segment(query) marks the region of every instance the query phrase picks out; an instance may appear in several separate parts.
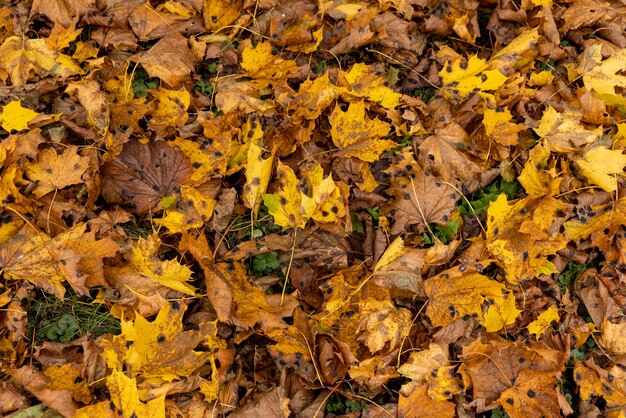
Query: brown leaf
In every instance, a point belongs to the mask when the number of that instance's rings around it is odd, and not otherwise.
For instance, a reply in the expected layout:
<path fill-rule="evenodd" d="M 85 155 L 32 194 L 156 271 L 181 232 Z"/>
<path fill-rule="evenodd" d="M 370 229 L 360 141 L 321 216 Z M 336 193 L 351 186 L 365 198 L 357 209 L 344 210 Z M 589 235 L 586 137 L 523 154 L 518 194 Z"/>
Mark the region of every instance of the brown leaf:
<path fill-rule="evenodd" d="M 142 65 L 147 72 L 152 77 L 157 77 L 172 87 L 177 87 L 186 81 L 190 79 L 190 75 L 194 70 L 195 64 L 192 53 L 187 44 L 187 40 L 182 35 L 175 33 L 161 39 L 151 48 L 147 52 L 134 55 L 130 59 Z"/>
<path fill-rule="evenodd" d="M 167 142 L 159 141 L 143 144 L 136 141 L 132 141 L 125 144 L 121 155 L 114 160 L 106 163 L 101 167 L 102 179 L 102 195 L 108 203 L 127 205 L 133 208 L 135 213 L 142 214 L 151 210 L 155 211 L 160 209 L 162 197 L 180 194 L 180 187 L 186 184 L 192 172 L 192 169 L 188 160 L 182 153 L 169 146 Z"/>
<path fill-rule="evenodd" d="M 35 367 L 29 365 L 13 370 L 9 371 L 9 375 L 35 396 L 42 402 L 65 417 L 74 417 L 77 407 L 77 405 L 72 398 L 72 391 L 49 388 L 53 382 L 42 373 L 38 371 Z"/>
<path fill-rule="evenodd" d="M 428 171 L 422 170 L 417 167 L 410 177 L 393 177 L 392 185 L 388 193 L 394 197 L 385 207 L 387 212 L 391 214 L 395 222 L 390 230 L 391 234 L 397 234 L 405 230 L 406 226 L 418 225 L 420 231 L 425 231 L 428 224 L 434 223 L 442 225 L 446 224 L 460 195 L 451 187 L 443 183 Z"/>

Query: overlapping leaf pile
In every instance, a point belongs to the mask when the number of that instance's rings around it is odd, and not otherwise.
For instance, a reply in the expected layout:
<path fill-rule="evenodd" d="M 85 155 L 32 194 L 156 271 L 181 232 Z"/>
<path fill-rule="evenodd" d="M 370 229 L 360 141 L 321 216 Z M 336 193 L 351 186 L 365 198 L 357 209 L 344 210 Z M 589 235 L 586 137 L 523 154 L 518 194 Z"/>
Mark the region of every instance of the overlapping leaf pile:
<path fill-rule="evenodd" d="M 67 417 L 335 416 L 410 417 L 582 415 L 624 417 L 626 413 L 626 184 L 622 176 L 626 161 L 626 7 L 623 2 L 526 0 L 520 2 L 401 0 L 349 2 L 337 0 L 181 0 L 161 1 L 31 0 L 9 2 L 0 8 L 0 183 L 1 361 L 0 413 L 40 413 L 47 407 Z M 78 306 L 104 315 L 103 321 L 86 331 Z M 43 309 L 43 300 L 57 300 L 58 319 Z"/>

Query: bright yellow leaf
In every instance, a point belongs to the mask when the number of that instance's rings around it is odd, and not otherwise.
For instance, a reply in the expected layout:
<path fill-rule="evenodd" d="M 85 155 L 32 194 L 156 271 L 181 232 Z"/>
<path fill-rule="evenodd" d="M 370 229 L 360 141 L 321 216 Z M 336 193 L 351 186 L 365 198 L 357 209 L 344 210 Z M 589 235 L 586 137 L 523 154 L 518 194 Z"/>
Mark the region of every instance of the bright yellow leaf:
<path fill-rule="evenodd" d="M 591 183 L 595 184 L 608 192 L 612 192 L 617 190 L 617 182 L 616 175 L 623 175 L 623 171 L 626 164 L 626 157 L 620 149 L 612 150 L 602 147 L 597 147 L 585 153 L 583 158 L 576 160 L 580 168 L 581 172 Z"/>
<path fill-rule="evenodd" d="M 549 328 L 553 321 L 559 321 L 559 317 L 558 308 L 555 306 L 551 306 L 539 315 L 537 319 L 529 324 L 527 328 L 530 335 L 535 334 L 537 339 L 541 337 Z"/>
<path fill-rule="evenodd" d="M 254 216 L 256 216 L 262 201 L 263 196 L 267 190 L 272 170 L 274 156 L 273 152 L 267 159 L 262 158 L 263 149 L 254 143 L 251 143 L 248 151 L 246 169 L 246 182 L 243 189 L 242 196 L 245 205 L 253 211 Z M 257 123 L 258 129 L 260 129 L 260 125 Z"/>
<path fill-rule="evenodd" d="M 457 94 L 462 97 L 467 97 L 468 95 L 477 91 L 492 91 L 497 89 L 506 82 L 507 77 L 497 70 L 492 70 L 488 69 L 487 62 L 475 56 L 471 56 L 465 63 L 461 57 L 452 63 L 447 62 L 439 74 L 443 81 L 444 88 Z"/>
<path fill-rule="evenodd" d="M 18 131 L 27 130 L 29 122 L 39 115 L 38 113 L 30 109 L 21 106 L 21 101 L 12 101 L 3 107 L 0 113 L 0 126 L 9 132 L 13 130 Z"/>
<path fill-rule="evenodd" d="M 424 290 L 429 298 L 429 302 L 426 309 L 426 313 L 434 326 L 444 326 L 466 315 L 477 315 L 481 324 L 490 326 L 490 331 L 496 331 L 509 324 L 513 323 L 519 313 L 511 303 L 507 303 L 507 299 L 514 298 L 513 293 L 500 283 L 476 272 L 468 272 L 462 275 L 450 276 L 445 272 L 424 281 Z M 511 311 L 500 316 L 504 319 L 499 322 L 494 321 L 491 317 L 483 315 L 483 304 L 489 299 L 492 305 L 498 305 Z"/>
<path fill-rule="evenodd" d="M 53 51 L 47 46 L 44 38 L 24 39 L 20 36 L 11 36 L 4 41 L 0 48 L 0 68 L 10 75 L 13 85 L 18 86 L 24 85 L 28 80 L 32 71 L 41 77 L 49 75 L 65 78 L 75 74 L 81 74 L 82 70 L 69 56 Z"/>
<path fill-rule="evenodd" d="M 268 211 L 273 217 L 276 224 L 284 228 L 304 228 L 308 219 L 305 213 L 311 213 L 314 205 L 313 201 L 305 196 L 306 206 L 302 201 L 302 195 L 297 187 L 298 180 L 292 169 L 279 161 L 277 167 L 277 176 L 279 180 L 279 188 L 277 193 L 264 195 L 263 199 Z"/>
<path fill-rule="evenodd" d="M 343 112 L 338 104 L 329 118 L 333 143 L 339 148 L 338 155 L 346 157 L 355 157 L 363 161 L 370 162 L 376 161 L 382 153 L 397 145 L 394 141 L 380 139 L 389 133 L 390 126 L 385 122 L 375 119 L 371 119 L 366 115 L 364 102 L 360 101 L 350 104 L 347 111 Z"/>
<path fill-rule="evenodd" d="M 165 286 L 191 296 L 195 296 L 195 288 L 187 283 L 191 278 L 192 272 L 187 266 L 183 266 L 175 260 L 168 260 L 164 261 L 159 259 L 158 252 L 161 242 L 157 234 L 153 234 L 145 238 L 140 238 L 135 244 L 131 256 L 131 261 L 137 272 Z"/>

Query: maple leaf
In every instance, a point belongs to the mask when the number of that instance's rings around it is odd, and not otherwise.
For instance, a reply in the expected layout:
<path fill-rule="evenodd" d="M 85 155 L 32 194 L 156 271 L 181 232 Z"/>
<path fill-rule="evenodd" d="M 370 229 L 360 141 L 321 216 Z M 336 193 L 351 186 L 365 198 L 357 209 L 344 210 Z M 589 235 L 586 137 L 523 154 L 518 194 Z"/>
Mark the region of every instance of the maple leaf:
<path fill-rule="evenodd" d="M 26 108 L 21 105 L 21 101 L 12 101 L 5 106 L 4 105 L 0 114 L 0 126 L 10 132 L 14 130 L 16 131 L 20 131 L 28 129 L 28 123 L 38 116 L 38 113 L 28 108 Z"/>
<path fill-rule="evenodd" d="M 154 97 L 155 108 L 152 112 L 152 118 L 148 124 L 149 127 L 161 135 L 164 136 L 177 128 L 183 127 L 187 121 L 188 117 L 187 110 L 189 106 L 191 97 L 189 92 L 185 89 L 177 90 L 169 90 L 161 88 L 150 92 Z"/>
<path fill-rule="evenodd" d="M 186 40 L 182 35 L 177 32 L 160 39 L 159 41 L 146 52 L 141 52 L 131 57 L 130 60 L 139 63 L 151 77 L 157 77 L 172 87 L 177 87 L 190 78 L 190 74 L 194 69 L 195 62 Z"/>
<path fill-rule="evenodd" d="M 204 364 L 210 357 L 212 353 L 195 351 L 196 347 L 208 338 L 215 339 L 216 324 L 209 322 L 200 324 L 199 329 L 195 330 L 184 331 L 182 321 L 186 306 L 176 301 L 163 301 L 160 310 L 155 320 L 150 322 L 136 312 L 134 320 L 122 319 L 122 333 L 109 341 L 103 341 L 105 351 L 103 355 L 109 366 L 118 370 L 124 363 L 128 372 L 133 376 L 141 375 L 145 378 L 158 378 L 169 381 L 182 377 L 186 377 Z M 217 342 L 218 346 L 222 343 Z"/>
<path fill-rule="evenodd" d="M 11 36 L 4 41 L 0 48 L 0 54 L 3 58 L 0 62 L 0 67 L 10 75 L 13 85 L 20 86 L 27 83 L 31 69 L 40 76 L 45 76 L 49 74 L 57 77 L 66 78 L 72 75 L 82 73 L 82 69 L 69 57 L 51 50 L 46 44 L 45 39 L 24 39 L 19 36 Z"/>
<path fill-rule="evenodd" d="M 579 112 L 572 111 L 558 112 L 550 106 L 543 114 L 538 128 L 534 129 L 537 134 L 546 140 L 546 143 L 550 151 L 564 153 L 574 151 L 598 139 L 603 134 L 601 125 L 594 129 L 588 129 L 581 125 L 580 120 L 582 116 Z"/>
<path fill-rule="evenodd" d="M 242 0 L 204 0 L 203 7 L 204 27 L 213 33 L 232 23 L 240 16 L 242 8 Z"/>
<path fill-rule="evenodd" d="M 623 414 L 626 403 L 626 374 L 619 365 L 615 365 L 609 370 L 605 370 L 597 366 L 592 359 L 585 362 L 575 361 L 574 370 L 574 378 L 576 383 L 580 389 L 580 396 L 582 400 L 587 400 L 594 396 L 602 396 L 607 403 L 608 410 L 612 412 L 606 415 L 617 418 Z"/>
<path fill-rule="evenodd" d="M 617 87 L 626 88 L 626 76 L 616 74 L 624 70 L 626 63 L 626 50 L 621 49 L 605 60 L 590 69 L 586 69 L 583 74 L 583 81 L 588 90 L 596 92 L 599 98 L 603 100 L 608 104 L 621 105 L 623 106 L 626 102 L 622 94 L 616 93 L 615 88 Z"/>
<path fill-rule="evenodd" d="M 428 171 L 420 169 L 416 162 L 410 177 L 398 176 L 392 178 L 392 184 L 388 192 L 394 198 L 385 206 L 387 213 L 393 213 L 394 223 L 391 229 L 392 234 L 400 233 L 407 225 L 419 225 L 422 231 L 426 230 L 428 225 L 432 223 L 445 225 L 451 215 L 459 195 L 454 189 L 443 183 Z"/>
<path fill-rule="evenodd" d="M 244 48 L 242 52 L 242 56 L 241 67 L 246 71 L 246 75 L 256 79 L 280 79 L 287 78 L 297 67 L 295 61 L 282 59 L 272 54 L 272 45 L 268 42 L 260 42 L 253 48 L 250 40 L 244 41 Z"/>
<path fill-rule="evenodd" d="M 461 57 L 453 62 L 447 62 L 439 74 L 443 81 L 445 89 L 466 98 L 469 94 L 479 91 L 483 92 L 496 90 L 506 82 L 507 77 L 497 70 L 489 69 L 487 62 L 475 56 L 471 56 L 466 62 Z"/>
<path fill-rule="evenodd" d="M 95 416 L 104 417 L 116 417 L 121 416 L 125 418 L 138 417 L 165 418 L 165 395 L 160 396 L 145 403 L 140 401 L 136 378 L 127 377 L 125 373 L 119 370 L 113 370 L 110 375 L 106 377 L 106 385 L 110 393 L 111 401 L 104 401 L 93 405 L 87 406 L 76 411 L 76 417 L 81 418 L 87 418 Z"/>
<path fill-rule="evenodd" d="M 361 316 L 361 320 L 358 327 L 358 331 L 362 333 L 358 339 L 364 342 L 372 354 L 379 352 L 388 345 L 387 352 L 392 351 L 398 343 L 405 335 L 411 323 L 411 312 L 405 309 L 396 309 L 391 301 L 387 300 L 379 301 L 373 298 L 369 298 L 359 302 L 359 312 Z"/>
<path fill-rule="evenodd" d="M 510 342 L 498 339 L 484 341 L 476 340 L 463 349 L 463 362 L 459 370 L 466 385 L 472 384 L 474 393 L 474 399 L 480 399 L 488 405 L 492 402 L 496 401 L 506 408 L 512 408 L 513 413 L 519 413 L 521 406 L 519 402 L 532 408 L 536 408 L 539 402 L 548 411 L 559 410 L 556 401 L 556 381 L 564 369 L 563 354 L 542 344 L 533 343 L 529 345 L 518 342 Z M 533 391 L 529 397 L 528 391 L 531 387 Z M 533 392 L 540 397 L 532 397 Z M 505 392 L 508 396 L 502 396 Z"/>
<path fill-rule="evenodd" d="M 396 145 L 392 140 L 379 139 L 388 135 L 390 127 L 387 123 L 376 119 L 369 119 L 366 114 L 365 109 L 365 104 L 362 100 L 354 103 L 350 103 L 346 112 L 342 111 L 339 105 L 336 106 L 329 118 L 331 126 L 331 134 L 333 142 L 340 150 L 336 154 L 346 157 L 355 157 L 367 162 L 371 162 L 376 161 L 381 154 Z"/>
<path fill-rule="evenodd" d="M 621 150 L 612 150 L 602 147 L 598 147 L 584 153 L 583 158 L 576 160 L 580 168 L 582 174 L 591 182 L 597 185 L 607 192 L 612 192 L 617 190 L 617 185 L 616 174 L 623 175 L 623 171 L 626 164 L 626 157 Z"/>
<path fill-rule="evenodd" d="M 559 321 L 558 307 L 552 306 L 548 308 L 548 309 L 541 313 L 537 319 L 529 324 L 527 328 L 530 335 L 535 334 L 537 339 L 543 335 L 548 329 L 551 325 L 553 321 Z"/>
<path fill-rule="evenodd" d="M 144 213 L 155 209 L 160 206 L 162 198 L 179 193 L 181 185 L 186 185 L 192 171 L 189 161 L 183 153 L 174 149 L 167 142 L 159 141 L 142 144 L 137 141 L 132 141 L 125 144 L 121 155 L 114 160 L 103 164 L 101 168 L 103 189 L 102 195 L 106 201 L 118 204 L 126 204 L 132 206 L 137 213 Z"/>
<path fill-rule="evenodd" d="M 368 65 L 361 63 L 355 63 L 349 71 L 343 74 L 347 83 L 347 88 L 339 90 L 343 96 L 362 98 L 366 98 L 373 102 L 377 102 L 386 109 L 392 109 L 399 106 L 401 94 L 395 92 L 384 85 L 386 79 L 373 73 Z"/>
<path fill-rule="evenodd" d="M 473 315 L 479 317 L 479 322 L 485 326 L 488 332 L 496 331 L 514 322 L 520 312 L 516 309 L 514 296 L 505 286 L 478 273 L 467 270 L 465 273 L 459 274 L 453 271 L 444 272 L 434 277 L 424 281 L 424 290 L 430 300 L 426 312 L 434 326 L 444 326 L 466 315 Z M 487 313 L 483 314 L 483 306 L 488 299 L 490 303 Z"/>
<path fill-rule="evenodd" d="M 556 390 L 549 390 L 557 385 L 557 376 L 544 373 L 545 372 L 530 370 L 522 370 L 518 375 L 513 386 L 502 393 L 498 401 L 509 415 L 513 418 L 521 418 L 526 417 L 530 414 L 535 415 L 541 415 L 545 417 L 561 417 Z"/>
<path fill-rule="evenodd" d="M 279 161 L 277 167 L 277 176 L 279 180 L 279 192 L 272 194 L 264 194 L 263 199 L 264 203 L 267 207 L 269 212 L 273 217 L 276 224 L 284 228 L 304 228 L 305 225 L 313 211 L 315 206 L 313 199 L 301 193 L 298 189 L 298 180 L 292 169 Z"/>
<path fill-rule="evenodd" d="M 565 210 L 567 206 L 564 202 L 553 198 L 544 198 L 540 199 L 526 198 L 520 200 L 511 205 L 507 201 L 505 194 L 501 194 L 496 201 L 491 203 L 488 210 L 487 239 L 487 247 L 506 273 L 506 279 L 512 284 L 544 273 L 548 274 L 554 272 L 554 265 L 546 258 L 561 249 L 567 244 L 568 239 L 559 232 L 560 225 L 557 214 Z"/>
<path fill-rule="evenodd" d="M 273 159 L 273 154 L 267 159 L 262 159 L 262 149 L 252 142 L 248 151 L 246 169 L 246 183 L 244 187 L 242 198 L 247 207 L 251 209 L 256 217 L 263 198 L 268 186 L 271 174 Z"/>
<path fill-rule="evenodd" d="M 78 155 L 78 147 L 71 146 L 64 149 L 63 153 L 59 155 L 54 148 L 48 148 L 41 151 L 38 156 L 38 161 L 35 163 L 30 163 L 25 166 L 25 172 L 29 179 L 36 183 L 32 193 L 39 198 L 55 190 L 63 189 L 68 186 L 83 182 L 82 177 L 89 165 L 89 158 Z"/>
<path fill-rule="evenodd" d="M 196 294 L 195 288 L 187 283 L 191 278 L 192 272 L 187 266 L 180 265 L 176 260 L 171 260 L 163 261 L 159 259 L 157 253 L 160 246 L 161 242 L 157 234 L 153 234 L 145 239 L 139 239 L 134 246 L 131 256 L 131 262 L 136 271 L 145 276 L 165 286 L 191 296 Z"/>

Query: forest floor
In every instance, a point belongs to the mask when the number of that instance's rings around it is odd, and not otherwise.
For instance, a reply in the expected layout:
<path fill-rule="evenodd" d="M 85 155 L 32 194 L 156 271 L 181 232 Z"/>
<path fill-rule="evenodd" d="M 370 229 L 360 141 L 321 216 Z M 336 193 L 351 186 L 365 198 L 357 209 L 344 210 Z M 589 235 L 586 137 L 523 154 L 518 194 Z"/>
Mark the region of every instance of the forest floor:
<path fill-rule="evenodd" d="M 357 0 L 30 0 L 2 2 L 0 21 L 0 416 L 21 417 L 451 417 L 626 417 L 626 154 L 626 5 L 623 1 Z"/>

